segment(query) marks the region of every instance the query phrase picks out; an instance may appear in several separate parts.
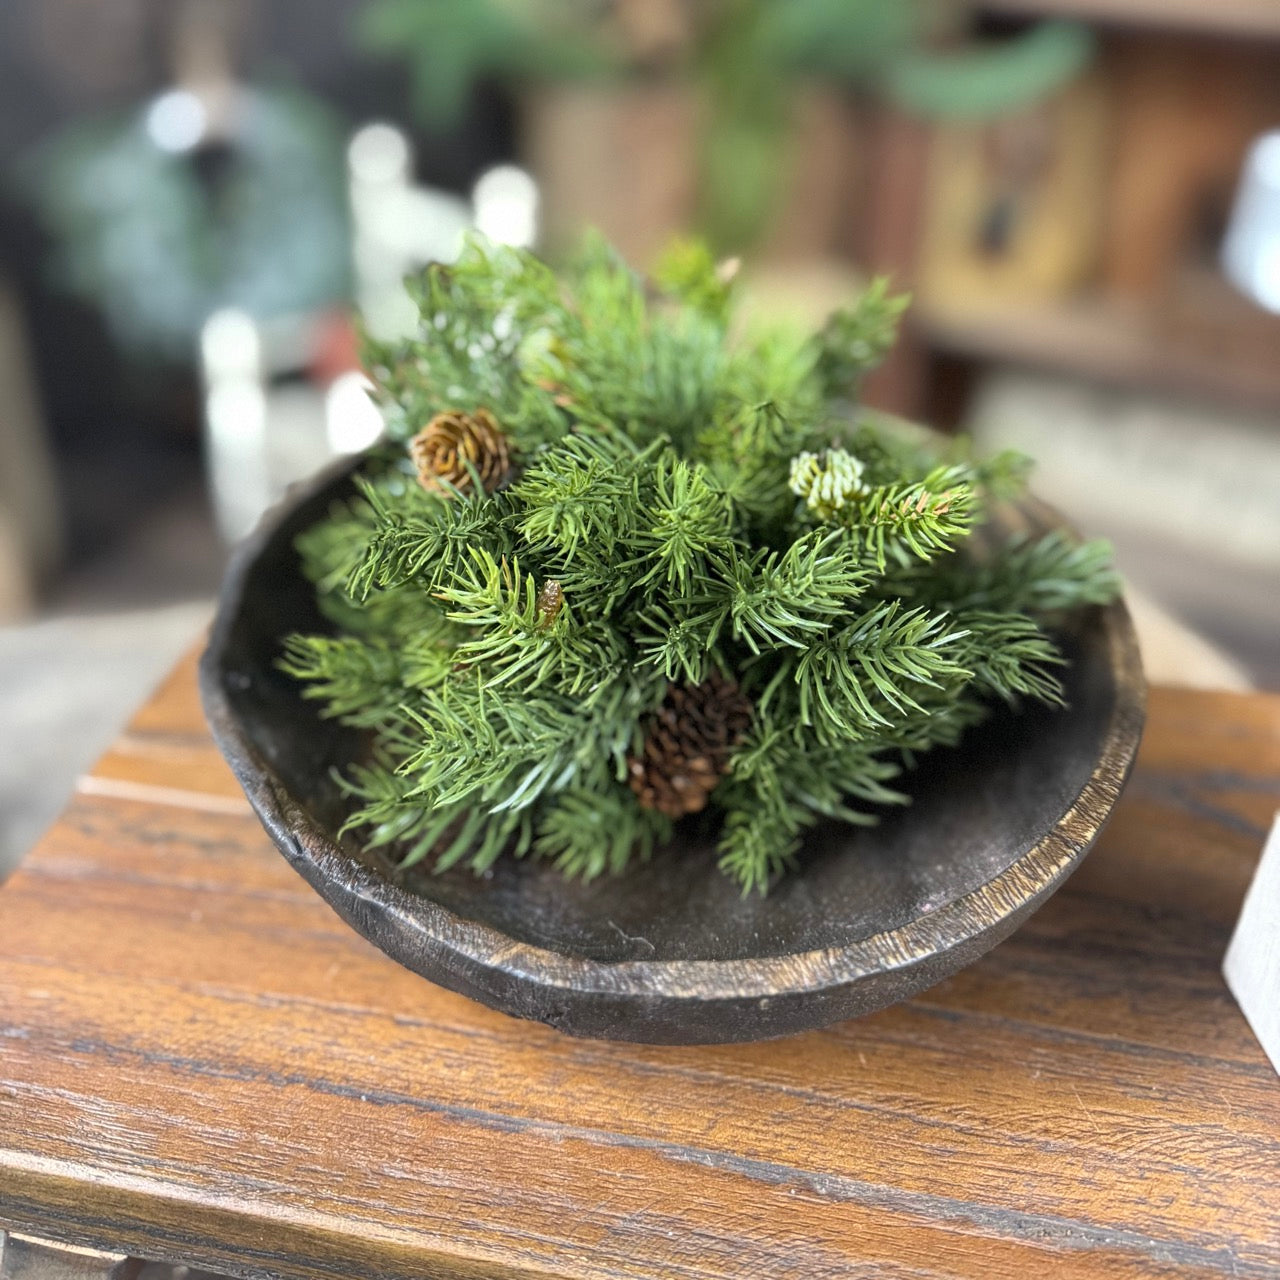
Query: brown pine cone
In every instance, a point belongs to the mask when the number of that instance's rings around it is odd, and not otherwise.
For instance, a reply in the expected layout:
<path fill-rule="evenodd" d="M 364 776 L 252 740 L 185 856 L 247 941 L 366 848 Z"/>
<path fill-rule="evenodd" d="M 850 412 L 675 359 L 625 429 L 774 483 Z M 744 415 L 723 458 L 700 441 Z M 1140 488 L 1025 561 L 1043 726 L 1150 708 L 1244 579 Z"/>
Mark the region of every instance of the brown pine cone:
<path fill-rule="evenodd" d="M 629 785 L 643 806 L 656 810 L 673 819 L 702 810 L 726 770 L 730 754 L 750 725 L 752 705 L 734 681 L 714 672 L 699 685 L 671 685 L 662 704 L 647 722 L 641 754 L 628 760 Z"/>
<path fill-rule="evenodd" d="M 491 413 L 483 407 L 472 413 L 451 410 L 438 413 L 409 443 L 409 452 L 416 466 L 420 483 L 429 492 L 447 496 L 454 490 L 464 493 L 470 492 L 474 486 L 472 473 L 466 464 L 470 462 L 478 475 L 485 493 L 492 493 L 508 479 L 510 472 L 510 455 L 507 441 Z"/>

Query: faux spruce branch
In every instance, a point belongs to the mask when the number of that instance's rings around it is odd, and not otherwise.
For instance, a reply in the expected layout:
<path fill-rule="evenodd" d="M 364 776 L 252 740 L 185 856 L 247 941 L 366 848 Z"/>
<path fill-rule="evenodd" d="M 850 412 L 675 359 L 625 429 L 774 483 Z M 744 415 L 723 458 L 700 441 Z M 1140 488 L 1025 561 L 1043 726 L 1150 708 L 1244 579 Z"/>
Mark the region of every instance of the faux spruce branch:
<path fill-rule="evenodd" d="M 473 240 L 455 266 L 429 268 L 412 286 L 422 317 L 414 337 L 367 352 L 387 420 L 387 437 L 362 467 L 358 495 L 300 538 L 300 552 L 335 634 L 290 636 L 280 663 L 328 713 L 369 732 L 369 759 L 343 780 L 352 802 L 350 829 L 403 864 L 487 868 L 502 855 L 547 857 L 570 875 L 615 873 L 670 838 L 676 820 L 716 822 L 722 868 L 746 890 L 762 890 L 792 862 L 805 830 L 821 819 L 868 825 L 882 806 L 905 803 L 901 774 L 920 751 L 953 745 L 999 701 L 1059 701 L 1059 652 L 1046 628 L 1080 606 L 1108 602 L 1118 590 L 1107 547 L 1054 533 L 1036 539 L 974 537 L 995 502 L 1018 494 L 1028 466 L 1014 454 L 979 463 L 856 408 L 859 380 L 889 351 L 904 304 L 879 281 L 811 336 L 772 330 L 743 335 L 732 314 L 732 273 L 697 245 L 676 246 L 649 281 L 639 278 L 596 238 L 562 279 L 531 255 Z"/>

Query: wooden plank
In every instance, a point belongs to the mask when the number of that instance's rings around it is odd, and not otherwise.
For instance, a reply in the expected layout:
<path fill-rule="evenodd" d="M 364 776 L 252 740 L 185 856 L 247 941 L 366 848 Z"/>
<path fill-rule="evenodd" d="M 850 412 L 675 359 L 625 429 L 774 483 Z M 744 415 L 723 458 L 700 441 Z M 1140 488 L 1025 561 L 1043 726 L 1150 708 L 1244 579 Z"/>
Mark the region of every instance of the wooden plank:
<path fill-rule="evenodd" d="M 1095 852 L 1072 881 L 1073 887 L 1155 908 L 1170 907 L 1228 930 L 1235 920 L 1275 811 L 1280 808 L 1280 699 L 1273 695 L 1210 694 L 1181 689 L 1153 689 L 1138 771 Z"/>
<path fill-rule="evenodd" d="M 1193 343 L 1162 327 L 1159 315 L 1145 309 L 1099 298 L 1085 297 L 1057 303 L 946 306 L 921 302 L 915 320 L 926 340 L 936 348 L 966 356 L 1018 363 L 1074 374 L 1105 383 L 1193 395 L 1248 409 L 1272 411 L 1280 407 L 1280 370 L 1272 363 L 1240 360 L 1204 344 Z"/>
<path fill-rule="evenodd" d="M 75 988 L 48 996 L 23 1048 L 44 1061 L 31 1141 L 59 1164 L 91 1162 L 117 1179 L 164 1178 L 168 1194 L 200 1199 L 253 1192 L 341 1219 L 361 1234 L 397 1204 L 397 1189 L 410 1185 L 445 1209 L 463 1170 L 492 1201 L 480 1231 L 495 1239 L 528 1225 L 506 1220 L 506 1206 L 554 1191 L 557 1213 L 602 1237 L 619 1231 L 617 1202 L 594 1166 L 637 1152 L 653 1195 L 692 1163 L 809 1187 L 832 1212 L 880 1187 L 888 1204 L 915 1216 L 925 1204 L 953 1229 L 1008 1242 L 1029 1234 L 1005 1200 L 1016 1184 L 1022 1213 L 1045 1229 L 1094 1239 L 1128 1236 L 1135 1259 L 1263 1266 L 1269 1250 L 1265 1219 L 1256 1238 L 1237 1217 L 1239 1205 L 1266 1203 L 1280 1144 L 1267 1104 L 1275 1083 L 1266 1071 L 1222 1084 L 1210 1066 L 1074 1053 L 1058 1042 L 898 1010 L 869 1034 L 817 1035 L 779 1044 L 693 1055 L 583 1044 L 544 1031 L 512 1038 L 494 1013 L 478 1028 L 384 1021 L 362 1009 L 320 1019 L 315 1008 L 276 1004 L 270 1049 L 243 1034 L 249 1011 L 217 994 L 172 993 L 82 974 Z M 562 1158 L 573 1143 L 573 1176 L 554 1187 L 529 1187 L 530 1168 Z M 1107 1174 L 1105 1204 L 1099 1204 L 1095 1172 L 1118 1136 L 1127 1144 L 1128 1160 Z M 768 1232 L 741 1186 L 735 1225 L 749 1237 Z M 1221 1175 L 1208 1184 L 1187 1175 L 1211 1154 Z M 165 1024 L 141 1023 L 134 1012 L 162 999 Z M 816 1050 L 833 1055 L 825 1081 L 810 1078 Z M 799 1249 L 807 1234 L 804 1223 L 773 1228 Z M 112 1099 L 98 1098 L 96 1080 L 110 1066 Z M 344 1166 L 353 1150 L 374 1163 L 370 1169 Z M 144 1158 L 110 1139 L 123 1129 Z M 12 971 L 19 982 L 40 981 L 35 967 Z M 564 1227 L 550 1236 L 566 1251 L 574 1246 Z M 910 1076 L 893 1078 L 905 1057 L 913 1063 Z"/>
<path fill-rule="evenodd" d="M 1270 1068 L 1222 983 L 1218 965 L 1270 812 L 1280 801 L 1280 698 L 1155 690 L 1136 780 L 1099 847 L 1067 888 L 996 952 L 907 1005 L 818 1033 L 766 1044 L 679 1048 L 585 1042 L 505 1017 L 415 978 L 346 927 L 278 856 L 250 814 L 232 807 L 204 750 L 187 668 L 132 722 L 125 745 L 104 758 L 71 808 L 0 894 L 0 1223 L 62 1240 L 249 1275 L 439 1277 L 1022 1277 L 1038 1266 L 1056 1277 L 1280 1276 L 1280 1097 Z"/>
<path fill-rule="evenodd" d="M 202 645 L 190 650 L 176 665 L 151 696 L 138 710 L 130 720 L 127 731 L 130 735 L 162 738 L 167 734 L 172 741 L 200 745 L 208 742 L 196 679 L 196 673 Z"/>
<path fill-rule="evenodd" d="M 1064 17 L 1099 23 L 1201 34 L 1280 39 L 1280 7 L 1270 0 L 1184 0 L 981 0 L 979 7 L 986 12 L 1024 17 Z"/>
<path fill-rule="evenodd" d="M 868 169 L 876 174 L 876 182 L 868 184 L 858 237 L 858 258 L 872 273 L 887 275 L 896 290 L 908 291 L 914 286 L 925 206 L 931 133 L 928 123 L 883 104 L 872 112 L 868 124 L 868 146 L 873 158 Z M 917 416 L 927 381 L 929 355 L 922 342 L 914 314 L 909 312 L 894 348 L 860 388 L 860 398 L 870 406 L 908 417 Z"/>
<path fill-rule="evenodd" d="M 162 804 L 191 805 L 227 812 L 249 812 L 240 787 L 206 731 L 196 683 L 196 671 L 199 655 L 198 647 L 187 653 L 142 707 L 133 716 L 125 730 L 76 787 L 81 794 L 143 799 Z"/>
<path fill-rule="evenodd" d="M 189 851 L 170 841 L 163 866 L 149 875 L 123 860 L 104 878 L 83 853 L 41 858 L 25 894 L 32 912 L 11 922 L 7 945 L 15 955 L 42 955 L 55 939 L 62 939 L 60 965 L 69 971 L 127 976 L 145 965 L 148 952 L 160 948 L 168 957 L 164 977 L 198 987 L 208 974 L 208 955 L 193 936 L 197 930 L 214 933 L 229 951 L 218 967 L 218 985 L 238 998 L 310 1003 L 365 1004 L 403 1018 L 421 1018 L 425 1002 L 443 998 L 451 1009 L 470 1011 L 470 1006 L 395 967 L 333 916 L 280 859 L 217 857 L 227 876 L 196 875 L 214 845 L 205 832 Z M 1151 903 L 1129 904 L 1067 889 L 991 958 L 921 997 L 927 1007 L 958 1008 L 1052 1030 L 1257 1066 L 1257 1048 L 1218 981 L 1214 954 L 1225 947 L 1226 931 Z M 148 919 L 131 943 L 112 940 L 128 933 L 140 888 L 146 886 Z M 311 963 L 303 969 L 290 964 L 300 945 L 307 948 Z M 79 899 L 88 890 L 96 901 L 92 915 L 81 910 Z M 1135 1026 L 1131 1004 L 1140 997 L 1144 1020 Z M 192 909 L 192 890 L 201 892 L 201 906 Z M 854 1024 L 860 1030 L 878 1025 L 871 1020 Z M 1216 1032 L 1206 1048 L 1205 1025 Z M 1141 957 L 1139 967 L 1116 962 Z"/>

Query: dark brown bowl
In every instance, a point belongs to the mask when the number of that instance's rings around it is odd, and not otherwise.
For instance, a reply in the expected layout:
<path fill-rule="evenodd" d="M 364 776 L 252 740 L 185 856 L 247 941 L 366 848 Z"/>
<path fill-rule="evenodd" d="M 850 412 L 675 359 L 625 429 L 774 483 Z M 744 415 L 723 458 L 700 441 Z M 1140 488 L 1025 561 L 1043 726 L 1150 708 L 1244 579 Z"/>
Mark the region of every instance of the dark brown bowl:
<path fill-rule="evenodd" d="M 279 850 L 345 920 L 392 958 L 433 981 L 513 1015 L 542 1021 L 574 1035 L 665 1043 L 723 1042 L 779 1036 L 857 1016 L 908 998 L 962 968 L 1000 941 L 1055 890 L 1085 854 L 1109 816 L 1131 767 L 1141 732 L 1146 692 L 1132 626 L 1122 603 L 1090 612 L 1068 640 L 1067 709 L 1000 712 L 954 750 L 933 751 L 909 778 L 914 803 L 869 831 L 833 826 L 816 830 L 801 851 L 802 869 L 763 897 L 745 897 L 716 869 L 712 848 L 685 836 L 645 866 L 588 884 L 567 880 L 547 864 L 503 860 L 482 879 L 463 869 L 405 874 L 336 835 L 348 807 L 330 773 L 356 757 L 360 736 L 325 718 L 275 666 L 283 636 L 295 630 L 327 630 L 293 547 L 295 537 L 350 491 L 350 462 L 299 490 L 266 518 L 233 559 L 199 678 L 213 735 Z"/>

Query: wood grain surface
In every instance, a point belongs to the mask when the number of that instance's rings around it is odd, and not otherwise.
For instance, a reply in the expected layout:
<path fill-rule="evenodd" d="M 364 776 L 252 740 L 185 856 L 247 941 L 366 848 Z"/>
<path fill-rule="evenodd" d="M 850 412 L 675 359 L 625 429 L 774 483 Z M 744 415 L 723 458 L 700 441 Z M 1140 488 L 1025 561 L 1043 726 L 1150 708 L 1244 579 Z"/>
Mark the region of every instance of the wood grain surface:
<path fill-rule="evenodd" d="M 974 966 L 903 1006 L 820 1032 L 763 1044 L 670 1048 L 582 1041 L 490 1011 L 410 975 L 341 923 L 273 850 L 202 728 L 190 662 L 179 669 L 82 785 L 70 810 L 0 893 L 0 1227 L 253 1277 L 983 1277 L 1280 1276 L 1280 1084 L 1223 985 L 1219 961 L 1280 792 L 1280 697 L 1154 690 L 1140 765 L 1107 833 L 1071 883 L 1012 938 Z"/>

